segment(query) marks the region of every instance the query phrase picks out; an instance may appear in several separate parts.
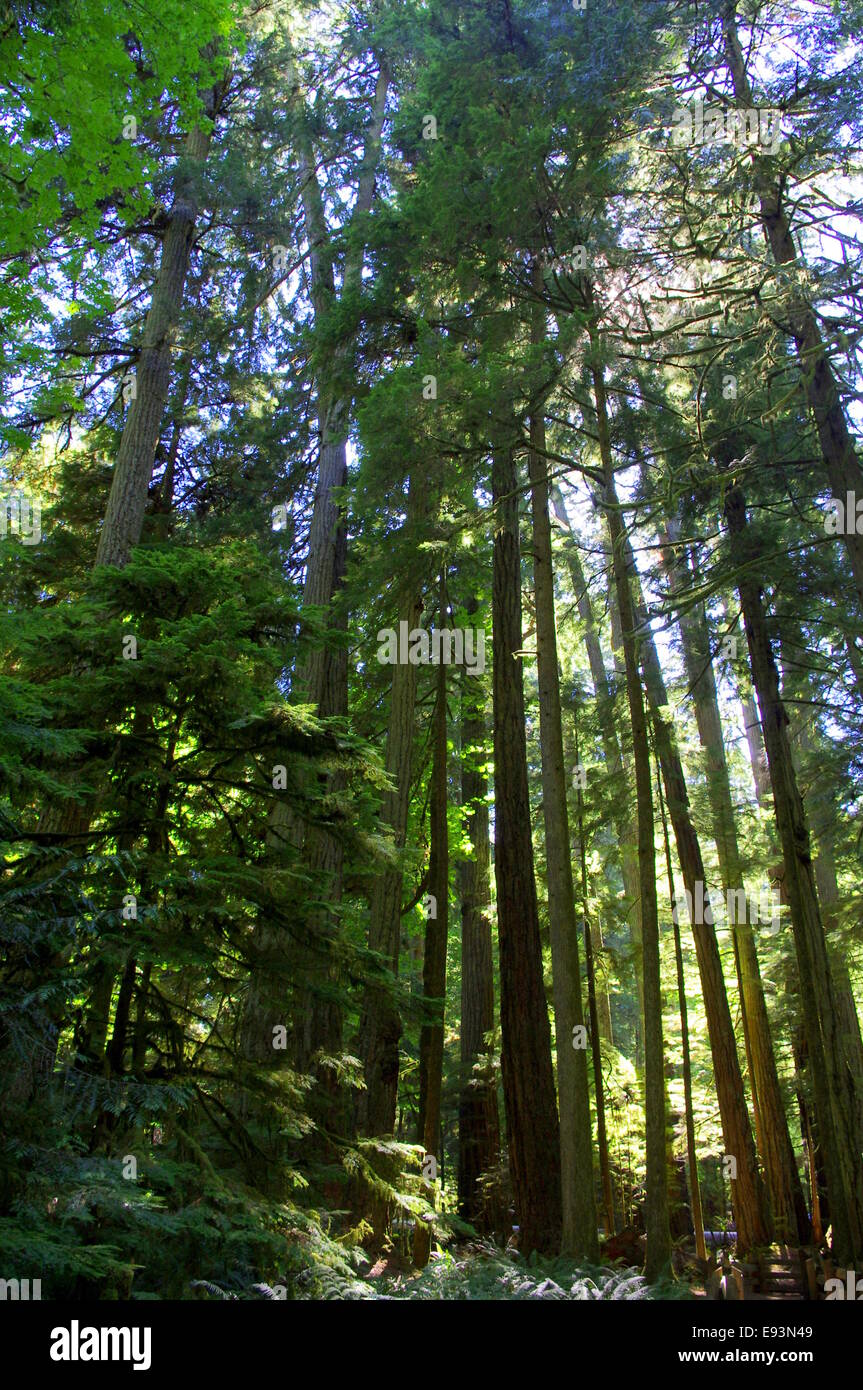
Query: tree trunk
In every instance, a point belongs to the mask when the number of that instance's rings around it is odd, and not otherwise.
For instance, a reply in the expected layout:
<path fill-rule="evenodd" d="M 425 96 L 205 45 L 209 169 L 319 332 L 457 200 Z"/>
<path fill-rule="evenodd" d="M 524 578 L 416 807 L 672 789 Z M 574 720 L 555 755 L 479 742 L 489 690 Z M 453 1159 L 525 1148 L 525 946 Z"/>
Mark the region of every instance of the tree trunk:
<path fill-rule="evenodd" d="M 686 986 L 679 923 L 676 912 L 673 916 L 673 925 L 679 1013 L 681 1025 L 682 1066 L 683 1071 L 685 1123 L 692 1224 L 697 1256 L 703 1260 L 707 1258 L 698 1172 L 692 1093 L 692 1074 L 689 1041 L 688 1012 L 686 997 Z M 674 882 L 667 822 L 660 773 L 657 768 L 657 775 L 667 875 L 670 897 L 674 898 Z"/>
<path fill-rule="evenodd" d="M 824 1151 L 836 1256 L 842 1261 L 863 1258 L 863 1171 L 860 1164 L 861 1138 L 855 1126 L 855 1100 L 843 1057 L 838 1010 L 816 891 L 807 822 L 794 771 L 788 734 L 788 719 L 779 691 L 778 675 L 757 579 L 752 572 L 752 548 L 748 535 L 743 493 L 731 482 L 725 495 L 725 515 L 731 539 L 732 555 L 738 567 L 737 584 L 743 610 L 754 685 L 758 701 L 772 787 L 776 821 L 784 862 L 784 880 L 790 908 L 798 965 L 799 982 L 820 1134 Z"/>
<path fill-rule="evenodd" d="M 597 1120 L 597 1142 L 607 1235 L 611 1236 L 615 1230 L 614 1206 L 608 1147 L 602 1065 L 601 1034 L 595 975 L 587 866 L 587 849 L 585 839 L 583 794 L 580 783 L 577 787 L 577 823 L 585 949 L 585 966 L 587 978 L 591 1052 L 594 1076 L 594 1089 Z M 576 759 L 578 762 L 578 732 L 576 724 Z"/>
<path fill-rule="evenodd" d="M 549 923 L 551 946 L 561 1152 L 562 1216 L 562 1255 L 598 1260 L 597 1224 L 594 1188 L 587 1056 L 585 1048 L 576 1044 L 575 1030 L 583 1031 L 584 1022 L 567 803 L 567 791 L 562 729 L 547 472 L 545 460 L 545 422 L 540 413 L 531 418 L 529 464 L 532 505 L 535 616 L 540 719 L 541 767 Z M 533 340 L 541 342 L 544 335 L 544 312 L 540 306 L 534 317 Z M 590 1046 L 598 1051 L 599 1041 L 595 1031 Z M 537 265 L 534 278 L 542 279 Z"/>
<path fill-rule="evenodd" d="M 486 1051 L 486 1036 L 494 1028 L 494 991 L 492 949 L 488 782 L 483 767 L 485 752 L 484 682 L 476 694 L 477 678 L 463 676 L 462 715 L 461 798 L 467 813 L 465 825 L 471 843 L 472 857 L 459 865 L 462 908 L 461 981 L 461 1087 L 459 1110 L 458 1200 L 460 1217 L 482 1231 L 493 1227 L 492 1214 L 485 1210 L 477 1180 L 498 1161 L 500 1146 L 499 1121 L 495 1078 L 473 1074 L 479 1057 Z M 473 598 L 467 605 L 468 613 L 476 613 L 479 604 Z"/>
<path fill-rule="evenodd" d="M 589 592 L 565 503 L 559 488 L 555 484 L 551 492 L 554 511 L 570 542 L 565 552 L 580 617 L 584 625 L 584 639 L 596 701 L 604 758 L 610 776 L 620 776 L 624 783 L 625 801 L 615 796 L 612 814 L 619 843 L 626 912 L 633 947 L 640 1016 L 643 1012 L 641 952 L 640 890 L 636 849 L 637 830 L 632 813 L 630 779 L 617 729 L 613 694 L 606 670 L 598 632 L 595 625 Z M 608 1041 L 612 1037 L 609 1018 Z"/>
<path fill-rule="evenodd" d="M 521 571 L 514 441 L 494 441 L 492 483 L 495 522 L 493 571 L 495 848 L 501 1003 L 502 1069 L 510 1172 L 520 1230 L 520 1250 L 525 1257 L 535 1250 L 547 1254 L 559 1253 L 561 1227 L 560 1140 L 551 1053 L 551 1035 L 543 978 L 542 952 L 534 871 L 527 766 L 522 665 Z"/>
<path fill-rule="evenodd" d="M 423 974 L 423 993 L 426 1001 L 434 1001 L 435 1020 L 423 1022 L 420 1035 L 419 1066 L 420 1075 L 418 1140 L 440 1165 L 442 1160 L 440 1137 L 448 919 L 448 895 L 449 861 L 447 815 L 447 744 L 446 665 L 441 661 L 436 674 L 436 701 L 433 719 L 433 757 L 430 810 L 429 892 L 437 910 L 427 917 Z M 421 1267 L 428 1263 L 431 1232 L 427 1223 L 418 1220 L 415 1227 L 414 1244 L 414 1263 Z M 446 620 L 446 584 L 442 574 L 440 588 L 440 622 L 442 629 Z M 433 1197 L 433 1189 L 429 1187 L 429 1199 Z"/>
<path fill-rule="evenodd" d="M 638 849 L 643 961 L 646 1140 L 646 1197 L 645 1210 L 647 1242 L 645 1277 L 654 1283 L 670 1263 L 671 1248 L 666 1163 L 666 1118 L 659 927 L 656 880 L 652 785 L 648 736 L 636 645 L 636 621 L 624 548 L 625 536 L 615 483 L 603 367 L 595 360 L 591 366 L 604 485 L 604 502 L 612 550 L 614 580 L 621 621 L 628 698 L 632 730 L 638 822 Z M 592 333 L 591 344 L 595 354 L 598 344 Z"/>
<path fill-rule="evenodd" d="M 736 1162 L 736 1176 L 730 1180 L 739 1249 L 745 1252 L 770 1242 L 771 1234 L 766 1195 L 759 1171 L 720 955 L 708 898 L 707 883 L 699 839 L 691 818 L 686 780 L 672 725 L 663 713 L 669 702 L 640 587 L 633 555 L 627 539 L 624 545 L 632 579 L 639 630 L 643 635 L 641 656 L 655 739 L 676 846 L 686 888 L 704 1001 L 726 1154 Z"/>
<path fill-rule="evenodd" d="M 781 1091 L 752 925 L 757 918 L 747 895 L 744 912 L 729 911 L 729 924 L 733 939 L 758 1149 L 762 1160 L 776 1236 L 784 1242 L 809 1239 L 809 1220 L 797 1170 Z M 693 699 L 700 740 L 704 752 L 707 787 L 725 902 L 736 904 L 735 894 L 743 889 L 743 875 L 706 614 L 702 606 L 680 605 L 678 616 L 686 673 Z M 673 596 L 680 598 L 686 584 L 680 580 L 686 557 L 675 555 L 671 547 L 678 539 L 676 527 L 671 523 L 663 541 L 662 559 Z"/>
<path fill-rule="evenodd" d="M 349 344 L 341 342 L 326 373 L 321 369 L 316 380 L 320 452 L 302 607 L 325 618 L 331 632 L 346 633 L 347 617 L 334 603 L 343 584 L 347 562 L 347 534 L 338 493 L 348 482 L 347 457 L 350 399 L 334 384 L 345 370 Z M 316 331 L 323 332 L 338 309 L 333 263 L 335 252 L 327 221 L 314 147 L 301 121 L 297 138 L 301 191 L 310 264 L 309 285 Z M 312 972 L 337 932 L 336 909 L 341 898 L 344 848 L 341 836 L 323 827 L 304 827 L 297 822 L 289 827 L 293 840 L 304 849 L 304 858 L 315 881 L 324 880 L 329 908 L 310 911 L 306 927 L 312 946 L 306 965 Z M 296 676 L 292 694 L 313 705 L 321 718 L 348 714 L 347 648 L 342 640 L 314 644 Z M 342 1031 L 341 1009 L 326 992 L 306 991 L 303 995 L 297 1032 L 297 1065 L 306 1070 L 315 1051 L 340 1051 Z M 349 223 L 362 222 L 372 207 L 390 77 L 388 66 L 381 62 L 360 163 L 357 196 Z M 341 298 L 349 300 L 361 291 L 366 237 L 357 236 L 346 258 Z M 289 58 L 288 74 L 295 103 L 300 101 L 300 81 L 293 58 Z M 326 795 L 337 796 L 344 782 L 336 773 L 327 780 Z M 326 1070 L 318 1077 L 332 1089 Z"/>
<path fill-rule="evenodd" d="M 863 1133 L 863 1046 L 856 1004 L 844 952 L 830 932 L 835 927 L 839 893 L 835 857 L 835 808 L 832 791 L 824 788 L 817 778 L 804 796 L 804 807 L 809 817 L 817 851 L 814 867 L 816 883 L 839 1013 L 839 1031 L 856 1102 L 855 1119 L 858 1133 Z M 805 701 L 795 701 L 789 716 L 789 736 L 792 742 L 792 758 L 796 749 L 817 768 L 817 749 L 803 712 Z M 806 681 L 803 694 L 811 695 Z"/>
<path fill-rule="evenodd" d="M 96 565 L 126 565 L 133 547 L 140 541 L 153 467 L 169 389 L 173 353 L 198 213 L 198 180 L 205 164 L 211 140 L 210 132 L 196 126 L 187 136 L 177 177 L 170 217 L 163 239 L 160 266 L 143 332 L 135 371 L 135 386 L 116 459 L 109 498 L 97 548 Z M 223 84 L 207 93 L 206 114 L 213 120 L 227 85 L 227 78 Z"/>
<path fill-rule="evenodd" d="M 390 1135 L 394 1131 L 398 1085 L 401 1022 L 390 986 L 373 984 L 366 988 L 359 1035 L 359 1054 L 363 1062 L 366 1090 L 359 1092 L 357 1103 L 357 1127 L 365 1135 Z M 410 794 L 414 715 L 416 701 L 417 667 L 409 662 L 394 664 L 385 768 L 395 790 L 385 793 L 381 810 L 381 823 L 391 828 L 396 852 L 404 849 Z M 377 876 L 370 903 L 369 949 L 381 955 L 397 979 L 399 967 L 403 873 L 400 865 Z M 399 609 L 399 621 L 409 623 L 409 632 L 418 625 L 423 605 L 416 587 L 405 594 Z"/>

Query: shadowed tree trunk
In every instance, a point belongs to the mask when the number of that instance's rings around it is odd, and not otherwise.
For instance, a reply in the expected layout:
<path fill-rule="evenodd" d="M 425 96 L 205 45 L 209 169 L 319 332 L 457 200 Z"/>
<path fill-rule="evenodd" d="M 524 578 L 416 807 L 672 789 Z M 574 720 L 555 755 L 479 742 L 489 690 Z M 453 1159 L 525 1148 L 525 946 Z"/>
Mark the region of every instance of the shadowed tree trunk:
<path fill-rule="evenodd" d="M 832 789 L 823 787 L 817 775 L 802 796 L 817 850 L 815 862 L 815 877 L 839 1013 L 839 1030 L 847 1068 L 851 1076 L 856 1105 L 855 1118 L 858 1133 L 863 1133 L 863 1051 L 858 1014 L 844 951 L 835 939 L 836 912 L 840 900 L 834 849 L 835 813 Z M 817 748 L 804 711 L 805 705 L 796 700 L 789 713 L 789 732 L 796 769 L 798 760 L 796 754 L 817 768 Z M 783 691 L 792 667 L 784 659 L 784 643 L 780 635 L 780 650 L 786 674 L 783 678 Z M 810 692 L 807 680 L 801 693 L 808 696 Z M 831 927 L 835 933 L 831 941 Z"/>
<path fill-rule="evenodd" d="M 594 1193 L 587 1055 L 584 1047 L 576 1045 L 575 1029 L 584 1030 L 584 1023 L 569 829 L 559 679 L 547 470 L 545 459 L 545 426 L 540 407 L 531 420 L 529 462 L 533 528 L 533 561 L 542 781 L 549 922 L 551 945 L 561 1149 L 562 1217 L 562 1255 L 598 1259 L 597 1221 Z M 534 312 L 532 341 L 543 341 L 545 312 L 540 305 Z M 537 263 L 534 274 L 535 288 L 541 288 L 541 273 Z M 596 1052 L 599 1040 L 595 1031 L 590 1043 Z"/>
<path fill-rule="evenodd" d="M 320 617 L 337 639 L 313 645 L 295 677 L 292 696 L 312 705 L 319 717 L 346 716 L 348 708 L 347 649 L 340 637 L 347 629 L 347 616 L 337 602 L 347 565 L 347 535 L 338 492 L 347 485 L 347 445 L 351 400 L 345 393 L 343 378 L 352 344 L 349 338 L 327 356 L 316 377 L 319 458 L 303 596 L 303 611 Z M 367 239 L 357 235 L 346 257 L 341 294 L 337 296 L 333 264 L 336 253 L 327 220 L 317 161 L 303 109 L 300 113 L 296 138 L 302 202 L 309 261 L 309 290 L 316 330 L 325 333 L 341 301 L 360 294 Z M 338 929 L 337 908 L 341 899 L 344 843 L 336 827 L 305 826 L 280 808 L 276 817 L 279 835 L 299 846 L 313 881 L 322 885 L 315 897 L 327 899 L 328 907 L 311 910 L 304 926 L 310 945 L 301 955 L 300 973 L 311 979 L 322 973 L 333 984 L 328 948 Z M 307 1070 L 316 1052 L 337 1053 L 342 1045 L 342 1012 L 330 989 L 315 990 L 301 989 L 294 1031 L 294 1056 L 299 1069 Z M 357 195 L 349 222 L 353 227 L 367 216 L 373 204 L 390 75 L 386 62 L 380 63 L 358 174 Z M 303 108 L 300 77 L 292 56 L 288 58 L 288 75 L 293 104 Z M 344 784 L 340 773 L 329 776 L 325 794 L 336 800 Z M 318 1083 L 331 1092 L 336 1088 L 329 1068 L 318 1069 Z"/>
<path fill-rule="evenodd" d="M 433 1001 L 436 1014 L 434 1021 L 424 1021 L 420 1031 L 418 1141 L 424 1145 L 426 1154 L 434 1156 L 439 1165 L 442 1160 L 440 1137 L 448 919 L 449 854 L 447 816 L 447 744 L 446 665 L 441 661 L 436 674 L 436 700 L 432 726 L 433 749 L 430 818 L 429 892 L 436 911 L 429 913 L 426 924 L 423 975 L 423 993 L 426 1001 Z M 428 1223 L 416 1221 L 414 1238 L 414 1263 L 421 1267 L 428 1263 L 431 1232 Z M 442 629 L 446 621 L 446 583 L 442 574 L 440 585 L 439 621 Z"/>
<path fill-rule="evenodd" d="M 495 861 L 500 969 L 501 1056 L 509 1163 L 520 1233 L 520 1249 L 525 1256 L 534 1250 L 549 1254 L 559 1253 L 561 1228 L 560 1141 L 551 1052 L 551 1035 L 543 978 L 542 953 L 534 871 L 527 766 L 522 661 L 521 569 L 514 441 L 494 441 L 492 487 L 495 516 L 493 575 L 495 830 Z"/>
<path fill-rule="evenodd" d="M 366 1088 L 357 1099 L 357 1128 L 365 1135 L 392 1135 L 395 1123 L 399 1068 L 399 1041 L 403 1027 L 389 986 L 374 984 L 366 988 L 360 1027 L 358 1049 L 363 1063 Z M 409 662 L 394 664 L 385 768 L 395 787 L 385 794 L 381 810 L 381 821 L 392 829 L 396 851 L 404 849 L 410 793 L 411 761 L 418 667 Z M 403 872 L 400 865 L 378 875 L 373 889 L 370 910 L 369 949 L 381 955 L 397 978 L 399 966 Z M 418 625 L 423 608 L 416 583 L 405 595 L 399 610 L 399 621 L 409 623 L 409 632 Z"/>

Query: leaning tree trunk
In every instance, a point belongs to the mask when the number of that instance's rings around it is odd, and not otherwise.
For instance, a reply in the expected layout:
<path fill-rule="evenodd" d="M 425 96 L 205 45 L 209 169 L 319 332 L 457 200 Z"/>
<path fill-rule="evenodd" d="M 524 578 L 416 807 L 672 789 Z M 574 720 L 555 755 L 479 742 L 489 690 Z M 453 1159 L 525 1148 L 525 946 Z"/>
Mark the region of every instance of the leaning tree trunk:
<path fill-rule="evenodd" d="M 759 706 L 773 794 L 776 823 L 784 861 L 784 881 L 790 909 L 798 966 L 799 982 L 819 1131 L 824 1153 L 836 1255 L 841 1261 L 863 1259 L 863 1168 L 860 1157 L 863 1142 L 855 1124 L 855 1097 L 844 1062 L 839 1013 L 817 896 L 808 827 L 792 761 L 787 716 L 780 694 L 778 675 L 758 581 L 753 570 L 753 548 L 748 531 L 744 497 L 732 480 L 725 494 L 725 514 L 735 563 L 754 683 Z"/>
<path fill-rule="evenodd" d="M 685 1123 L 692 1222 L 697 1257 L 703 1260 L 707 1258 L 698 1172 L 692 1092 L 692 1077 L 686 987 L 679 923 L 676 912 L 673 916 L 673 925 L 679 1013 L 681 1026 L 681 1036 Z M 657 775 L 668 886 L 672 900 L 674 895 L 674 882 L 669 837 L 660 772 L 657 768 Z"/>
<path fill-rule="evenodd" d="M 626 540 L 625 549 L 636 598 L 636 614 L 643 637 L 642 660 L 655 740 L 679 859 L 684 878 L 701 981 L 726 1155 L 735 1161 L 736 1175 L 730 1179 L 739 1248 L 745 1252 L 770 1242 L 771 1234 L 766 1195 L 759 1171 L 723 971 L 710 907 L 700 842 L 691 817 L 686 779 L 672 726 L 662 712 L 669 705 L 665 684 L 643 600 L 631 548 Z M 704 908 L 700 922 L 695 904 L 703 902 Z"/>
<path fill-rule="evenodd" d="M 542 954 L 533 857 L 521 659 L 522 645 L 521 569 L 514 441 L 495 441 L 493 450 L 492 491 L 496 515 L 493 562 L 495 862 L 500 969 L 501 1057 L 510 1173 L 520 1230 L 520 1248 L 525 1257 L 535 1250 L 547 1254 L 559 1253 L 561 1225 L 560 1141 L 551 1052 L 551 1035 L 543 978 Z"/>
<path fill-rule="evenodd" d="M 161 260 L 143 330 L 137 361 L 135 391 L 121 436 L 107 505 L 97 547 L 96 565 L 124 566 L 141 536 L 151 477 L 169 386 L 174 333 L 180 316 L 191 248 L 198 211 L 196 185 L 209 148 L 210 135 L 197 126 L 187 135 L 183 158 L 175 179 L 173 203 L 163 238 Z M 47 1042 L 15 1061 L 8 1091 L 21 1103 L 26 1103 L 38 1081 L 52 1072 L 64 1017 L 54 1004 L 43 1010 L 42 1024 Z M 54 837 L 65 846 L 84 846 L 93 816 L 92 804 L 65 801 L 44 807 L 39 819 L 38 834 Z M 116 972 L 106 961 L 100 968 L 95 1005 L 107 1024 Z M 63 966 L 67 952 L 22 971 L 28 987 L 45 978 L 46 973 Z M 229 83 L 227 78 L 204 94 L 205 108 L 211 119 L 216 115 Z M 93 1043 L 97 1047 L 105 1043 L 97 1028 Z M 70 768 L 70 781 L 75 781 L 81 772 Z"/>
<path fill-rule="evenodd" d="M 114 467 L 109 498 L 97 548 L 96 565 L 124 566 L 141 536 L 151 477 L 169 388 L 173 353 L 198 213 L 198 185 L 211 143 L 210 132 L 197 126 L 188 133 L 175 183 L 174 198 L 163 240 L 160 267 L 143 330 L 135 372 L 135 387 Z M 228 84 L 228 79 L 208 92 L 205 104 L 208 117 L 214 119 Z"/>
<path fill-rule="evenodd" d="M 739 911 L 729 913 L 738 978 L 745 1043 L 750 1075 L 755 1126 L 776 1235 L 783 1241 L 808 1240 L 810 1232 L 807 1210 L 796 1166 L 779 1079 L 753 931 L 753 909 L 747 894 L 742 920 Z M 680 605 L 678 619 L 683 645 L 684 661 L 706 765 L 707 787 L 725 901 L 737 904 L 736 894 L 743 889 L 743 876 L 706 613 L 701 605 Z M 680 599 L 685 585 L 680 572 L 685 569 L 685 557 L 675 554 L 671 546 L 679 540 L 675 525 L 670 522 L 668 532 L 663 538 L 662 558 L 672 596 Z"/>
<path fill-rule="evenodd" d="M 628 697 L 632 729 L 638 823 L 638 853 L 641 908 L 643 968 L 646 1136 L 646 1198 L 645 1209 L 647 1244 L 645 1275 L 649 1282 L 655 1282 L 669 1264 L 671 1252 L 666 1156 L 666 1118 L 659 925 L 656 879 L 652 784 L 648 735 L 636 644 L 636 620 L 624 545 L 626 539 L 616 490 L 609 426 L 604 370 L 598 359 L 591 366 L 604 485 L 604 502 L 611 544 L 614 579 L 621 621 Z M 592 333 L 591 345 L 596 355 L 599 343 Z"/>

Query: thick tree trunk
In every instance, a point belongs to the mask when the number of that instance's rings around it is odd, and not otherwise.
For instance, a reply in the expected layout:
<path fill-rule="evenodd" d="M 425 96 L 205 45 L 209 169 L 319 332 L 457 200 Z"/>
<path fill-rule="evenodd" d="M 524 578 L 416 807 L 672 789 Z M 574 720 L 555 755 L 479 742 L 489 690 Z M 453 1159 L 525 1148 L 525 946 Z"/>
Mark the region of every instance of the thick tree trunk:
<path fill-rule="evenodd" d="M 666 1118 L 659 927 L 656 879 L 652 785 L 648 736 L 636 645 L 636 619 L 624 547 L 626 539 L 615 484 L 603 367 L 596 360 L 591 366 L 604 485 L 604 501 L 612 551 L 614 580 L 620 614 L 632 732 L 638 821 L 638 855 L 641 908 L 643 967 L 646 1141 L 646 1194 L 645 1213 L 647 1238 L 646 1279 L 655 1283 L 670 1262 L 671 1249 L 666 1161 Z M 598 342 L 592 336 L 594 353 Z"/>
<path fill-rule="evenodd" d="M 494 441 L 492 487 L 496 516 L 493 568 L 495 848 L 501 1003 L 502 1069 L 510 1172 L 519 1224 L 521 1252 L 559 1253 L 561 1227 L 560 1141 L 551 1052 L 551 1035 L 543 978 L 542 954 L 533 859 L 521 658 L 522 644 L 521 570 L 514 442 Z"/>
<path fill-rule="evenodd" d="M 541 766 L 549 922 L 551 947 L 561 1147 L 562 1221 L 561 1254 L 598 1260 L 597 1222 L 594 1189 L 587 1056 L 584 1048 L 576 1045 L 575 1029 L 584 1029 L 584 1021 L 569 829 L 560 696 L 547 470 L 545 460 L 545 424 L 540 413 L 531 420 L 529 463 L 532 502 L 534 591 L 540 720 Z M 544 331 L 542 310 L 534 325 L 534 339 L 541 342 Z M 595 1031 L 590 1044 L 597 1051 L 600 1042 Z"/>
<path fill-rule="evenodd" d="M 163 239 L 160 266 L 143 332 L 135 370 L 135 386 L 116 459 L 109 498 L 97 548 L 96 565 L 124 566 L 141 536 L 150 482 L 168 394 L 175 342 L 198 213 L 198 180 L 205 164 L 211 140 L 210 132 L 196 126 L 187 136 L 168 223 Z M 207 114 L 213 118 L 228 81 L 208 94 Z"/>
<path fill-rule="evenodd" d="M 788 719 L 779 691 L 779 680 L 758 583 L 752 568 L 752 547 L 748 540 L 745 504 L 741 491 L 731 482 L 725 496 L 725 515 L 731 539 L 732 555 L 738 567 L 738 584 L 770 773 L 776 821 L 784 862 L 784 881 L 791 914 L 798 965 L 799 983 L 820 1135 L 825 1157 L 835 1250 L 840 1261 L 863 1258 L 863 1168 L 859 1159 L 863 1145 L 855 1123 L 855 1099 L 843 1055 L 838 1008 L 816 891 L 808 826 L 794 771 L 788 734 Z"/>

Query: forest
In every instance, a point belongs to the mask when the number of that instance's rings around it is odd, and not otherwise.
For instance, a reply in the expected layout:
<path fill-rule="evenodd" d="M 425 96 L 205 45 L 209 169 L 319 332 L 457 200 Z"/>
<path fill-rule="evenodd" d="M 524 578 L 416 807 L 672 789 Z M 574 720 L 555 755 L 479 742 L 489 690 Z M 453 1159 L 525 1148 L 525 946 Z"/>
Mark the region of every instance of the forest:
<path fill-rule="evenodd" d="M 863 0 L 114 0 L 4 0 L 0 12 L 0 1275 L 3 1296 L 65 1301 L 445 1300 L 825 1300 L 853 1297 L 863 1247 Z"/>

